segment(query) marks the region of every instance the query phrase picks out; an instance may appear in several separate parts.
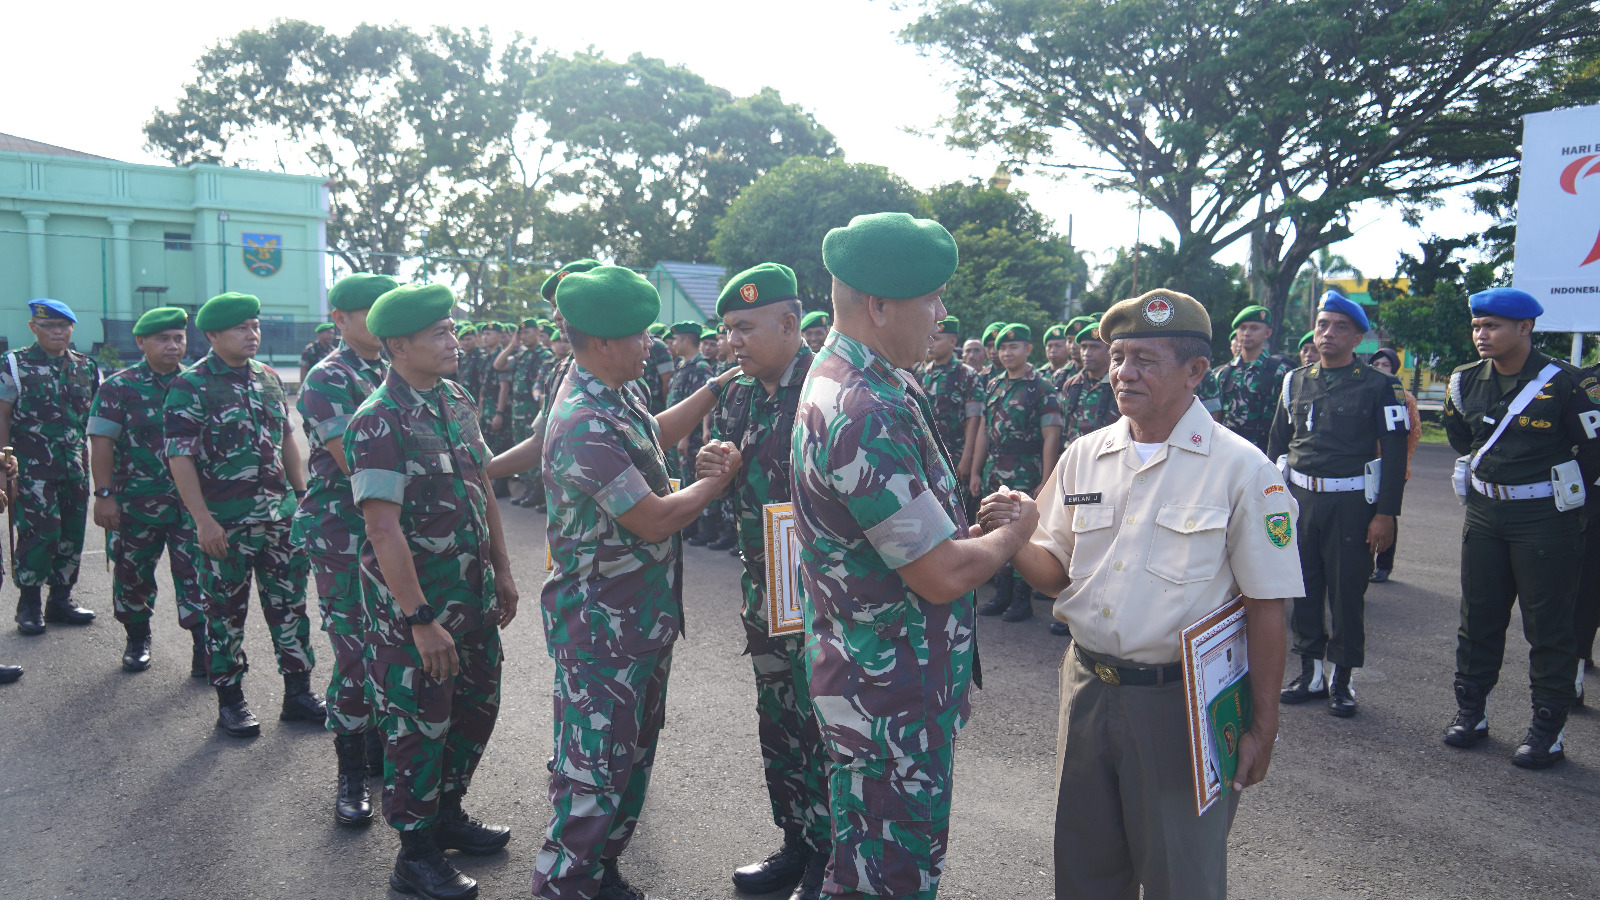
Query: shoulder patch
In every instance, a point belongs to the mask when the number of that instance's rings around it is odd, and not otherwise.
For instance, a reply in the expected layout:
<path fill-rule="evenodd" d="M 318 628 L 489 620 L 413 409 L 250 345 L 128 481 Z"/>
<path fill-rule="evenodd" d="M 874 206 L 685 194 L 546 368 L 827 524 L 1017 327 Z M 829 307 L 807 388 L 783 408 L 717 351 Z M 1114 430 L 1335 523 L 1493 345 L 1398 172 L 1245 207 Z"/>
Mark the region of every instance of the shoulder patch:
<path fill-rule="evenodd" d="M 1292 520 L 1287 512 L 1270 514 L 1265 517 L 1265 522 L 1267 535 L 1273 544 L 1280 549 L 1288 546 L 1292 537 Z"/>
<path fill-rule="evenodd" d="M 1263 496 L 1268 497 L 1274 494 L 1283 493 L 1287 490 L 1282 484 L 1272 484 L 1263 489 Z"/>

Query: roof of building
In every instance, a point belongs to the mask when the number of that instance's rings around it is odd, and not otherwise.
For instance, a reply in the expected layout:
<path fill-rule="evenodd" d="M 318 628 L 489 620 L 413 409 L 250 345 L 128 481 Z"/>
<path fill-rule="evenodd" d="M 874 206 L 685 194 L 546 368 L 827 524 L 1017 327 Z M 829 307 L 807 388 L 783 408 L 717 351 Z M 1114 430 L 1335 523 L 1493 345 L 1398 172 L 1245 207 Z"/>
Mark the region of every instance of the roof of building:
<path fill-rule="evenodd" d="M 15 152 L 97 159 L 107 159 L 109 158 L 8 134 L 0 133 L 0 152 Z"/>
<path fill-rule="evenodd" d="M 654 268 L 662 272 L 708 317 L 714 316 L 721 282 L 726 275 L 726 267 L 710 264 L 703 264 L 669 261 L 660 261 Z"/>

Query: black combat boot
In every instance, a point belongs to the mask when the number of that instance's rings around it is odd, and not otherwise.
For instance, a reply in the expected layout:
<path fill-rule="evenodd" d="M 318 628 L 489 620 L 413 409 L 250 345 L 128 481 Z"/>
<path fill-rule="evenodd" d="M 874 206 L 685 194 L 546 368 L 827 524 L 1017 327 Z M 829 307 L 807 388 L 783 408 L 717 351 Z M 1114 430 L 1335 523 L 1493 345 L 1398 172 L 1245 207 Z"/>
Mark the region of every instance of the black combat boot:
<path fill-rule="evenodd" d="M 800 881 L 788 900 L 820 900 L 826 869 L 831 857 L 832 850 L 831 844 L 820 845 L 814 850 Z"/>
<path fill-rule="evenodd" d="M 381 785 L 385 775 L 386 736 L 381 730 L 374 726 L 369 728 L 364 733 L 366 770 L 369 777 L 376 778 Z"/>
<path fill-rule="evenodd" d="M 327 715 L 325 701 L 310 690 L 310 673 L 290 673 L 284 675 L 285 693 L 280 721 L 304 721 L 324 724 Z"/>
<path fill-rule="evenodd" d="M 122 667 L 128 672 L 138 672 L 147 670 L 151 664 L 151 651 L 152 637 L 149 621 L 137 623 L 124 623 L 127 636 L 124 653 L 122 657 Z"/>
<path fill-rule="evenodd" d="M 429 900 L 471 900 L 478 896 L 478 885 L 476 881 L 458 871 L 447 861 L 435 840 L 432 828 L 421 828 L 400 832 L 401 846 L 390 880 L 390 887 L 399 893 L 420 896 Z"/>
<path fill-rule="evenodd" d="M 20 587 L 15 621 L 19 632 L 25 635 L 42 635 L 46 629 L 42 616 L 41 588 L 37 586 Z"/>
<path fill-rule="evenodd" d="M 696 519 L 694 534 L 684 540 L 691 546 L 703 546 L 716 538 L 718 534 L 717 517 L 712 511 L 714 504 Z"/>
<path fill-rule="evenodd" d="M 1013 573 L 1011 578 L 1012 586 L 1012 601 L 1002 616 L 1002 620 L 1008 622 L 1019 622 L 1032 618 L 1034 614 L 1032 607 L 1033 589 L 1020 574 Z"/>
<path fill-rule="evenodd" d="M 71 598 L 72 587 L 68 585 L 50 585 L 48 597 L 44 610 L 45 622 L 85 625 L 93 621 L 97 615 L 92 611 L 78 606 Z"/>
<path fill-rule="evenodd" d="M 1351 685 L 1352 668 L 1345 666 L 1332 666 L 1333 673 L 1330 680 L 1329 697 L 1329 711 L 1331 715 L 1343 718 L 1351 717 L 1356 713 L 1357 707 L 1354 690 Z"/>
<path fill-rule="evenodd" d="M 1485 712 L 1487 692 L 1475 684 L 1458 680 L 1453 684 L 1459 710 L 1452 722 L 1446 729 L 1442 739 L 1446 744 L 1460 748 L 1471 748 L 1487 736 L 1489 730 Z"/>
<path fill-rule="evenodd" d="M 992 599 L 977 610 L 979 615 L 988 616 L 1000 615 L 1006 612 L 1013 603 L 1014 579 L 1010 577 L 1009 566 L 1002 570 L 1004 576 L 997 582 L 995 593 Z"/>
<path fill-rule="evenodd" d="M 737 530 L 733 524 L 723 520 L 721 533 L 706 546 L 709 550 L 725 552 L 736 549 L 738 541 Z"/>
<path fill-rule="evenodd" d="M 1327 683 L 1322 660 L 1302 655 L 1301 660 L 1301 673 L 1280 693 L 1280 702 L 1286 704 L 1298 704 L 1313 699 L 1323 699 L 1329 696 Z"/>
<path fill-rule="evenodd" d="M 596 896 L 596 900 L 646 900 L 645 892 L 632 886 L 620 873 L 617 859 L 601 859 L 602 875 L 600 888 Z"/>
<path fill-rule="evenodd" d="M 501 851 L 510 840 L 510 828 L 502 826 L 487 825 L 467 815 L 462 809 L 463 790 L 455 790 L 442 793 L 433 831 L 435 841 L 441 850 L 453 849 L 468 855 L 486 855 Z"/>
<path fill-rule="evenodd" d="M 336 819 L 342 826 L 366 826 L 372 821 L 373 815 L 366 779 L 365 737 L 363 733 L 335 735 L 334 740 L 337 762 L 337 788 L 335 806 Z"/>
<path fill-rule="evenodd" d="M 5 684 L 12 683 L 21 678 L 24 672 L 23 668 L 19 666 L 0 665 L 0 684 Z"/>
<path fill-rule="evenodd" d="M 258 736 L 260 729 L 260 723 L 253 714 L 244 698 L 241 684 L 217 689 L 219 708 L 218 726 L 231 736 L 241 738 Z"/>
<path fill-rule="evenodd" d="M 205 625 L 203 624 L 191 629 L 192 643 L 191 669 L 190 676 L 194 678 L 206 678 L 209 674 L 209 664 L 207 651 Z"/>
<path fill-rule="evenodd" d="M 814 852 L 805 839 L 802 828 L 797 827 L 785 828 L 785 838 L 781 847 L 761 862 L 736 869 L 732 876 L 732 880 L 737 890 L 745 893 L 764 894 L 793 888 L 803 876 Z"/>
<path fill-rule="evenodd" d="M 1547 769 L 1564 758 L 1564 728 L 1568 712 L 1545 706 L 1535 706 L 1533 719 L 1528 732 L 1514 752 L 1512 763 L 1519 767 L 1529 769 Z"/>
<path fill-rule="evenodd" d="M 510 496 L 509 477 L 506 477 L 493 480 L 493 493 L 496 498 L 505 498 Z"/>

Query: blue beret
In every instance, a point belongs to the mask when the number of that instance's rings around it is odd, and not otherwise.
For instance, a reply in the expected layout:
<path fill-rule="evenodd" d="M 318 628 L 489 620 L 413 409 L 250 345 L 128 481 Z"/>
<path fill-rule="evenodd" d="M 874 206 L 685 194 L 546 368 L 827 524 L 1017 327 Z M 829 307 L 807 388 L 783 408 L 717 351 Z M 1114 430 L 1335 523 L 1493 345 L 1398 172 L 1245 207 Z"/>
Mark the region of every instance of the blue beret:
<path fill-rule="evenodd" d="M 1531 295 L 1518 289 L 1505 287 L 1498 287 L 1485 290 L 1470 296 L 1469 303 L 1470 310 L 1473 316 L 1496 316 L 1514 320 L 1527 319 L 1535 319 L 1544 312 L 1542 305 Z"/>
<path fill-rule="evenodd" d="M 1324 294 L 1317 309 L 1342 314 L 1352 319 L 1363 332 L 1370 330 L 1370 322 L 1365 312 L 1360 305 L 1350 300 L 1335 290 L 1329 290 Z"/>
<path fill-rule="evenodd" d="M 41 298 L 28 301 L 28 307 L 33 318 L 40 319 L 48 319 L 57 318 L 64 319 L 77 323 L 77 317 L 67 305 L 57 300 L 45 298 Z"/>

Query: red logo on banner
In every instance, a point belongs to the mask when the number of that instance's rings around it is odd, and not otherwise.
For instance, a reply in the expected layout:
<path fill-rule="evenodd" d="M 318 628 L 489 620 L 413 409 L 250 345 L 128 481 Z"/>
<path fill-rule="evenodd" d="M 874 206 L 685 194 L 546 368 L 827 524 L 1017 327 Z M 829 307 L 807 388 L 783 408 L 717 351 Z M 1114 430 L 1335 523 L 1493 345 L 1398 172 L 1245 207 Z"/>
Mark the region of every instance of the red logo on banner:
<path fill-rule="evenodd" d="M 1580 157 L 1564 168 L 1560 177 L 1560 186 L 1564 192 L 1577 195 L 1577 182 L 1580 177 L 1587 177 L 1600 171 L 1600 162 L 1595 163 L 1580 175 L 1580 171 L 1592 161 L 1596 160 L 1600 154 L 1593 154 Z M 1584 266 L 1600 259 L 1600 234 L 1597 234 L 1595 243 L 1579 267 Z"/>

